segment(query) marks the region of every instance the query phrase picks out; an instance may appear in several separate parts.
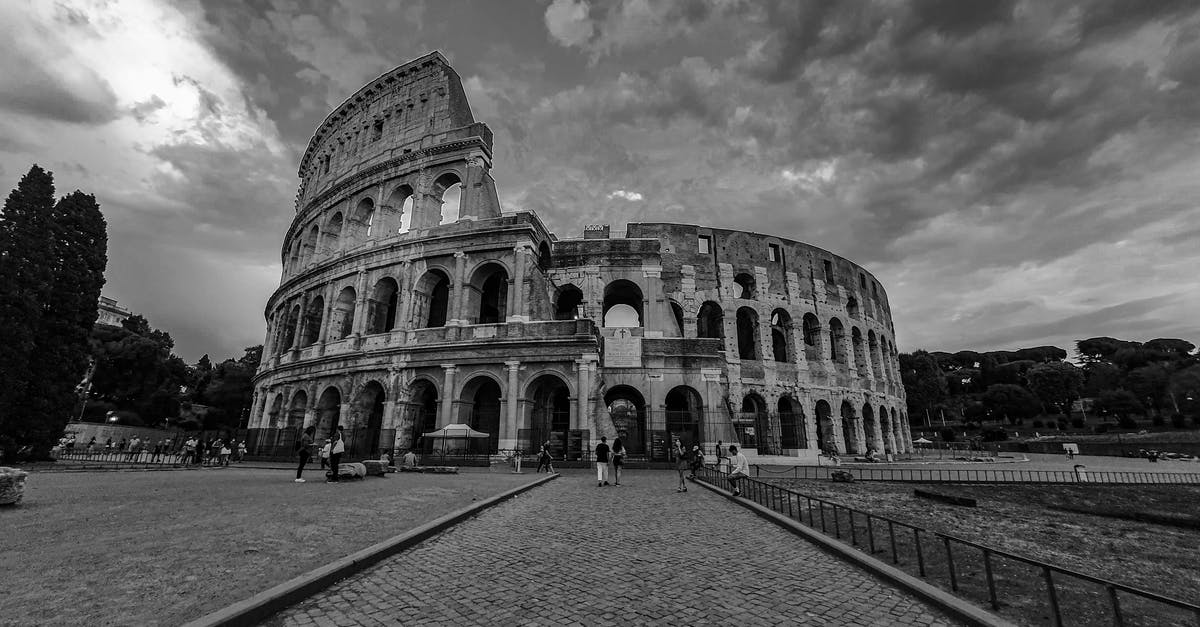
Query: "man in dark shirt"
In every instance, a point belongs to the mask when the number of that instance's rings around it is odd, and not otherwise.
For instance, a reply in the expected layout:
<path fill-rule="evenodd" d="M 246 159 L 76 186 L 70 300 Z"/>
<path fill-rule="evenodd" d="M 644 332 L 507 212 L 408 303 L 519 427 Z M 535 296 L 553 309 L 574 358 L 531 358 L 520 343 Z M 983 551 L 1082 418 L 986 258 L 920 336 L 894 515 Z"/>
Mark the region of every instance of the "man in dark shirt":
<path fill-rule="evenodd" d="M 595 449 L 596 467 L 597 471 L 598 487 L 609 485 L 608 477 L 609 475 L 609 463 L 610 449 L 607 443 L 606 437 L 602 436 L 599 443 Z"/>

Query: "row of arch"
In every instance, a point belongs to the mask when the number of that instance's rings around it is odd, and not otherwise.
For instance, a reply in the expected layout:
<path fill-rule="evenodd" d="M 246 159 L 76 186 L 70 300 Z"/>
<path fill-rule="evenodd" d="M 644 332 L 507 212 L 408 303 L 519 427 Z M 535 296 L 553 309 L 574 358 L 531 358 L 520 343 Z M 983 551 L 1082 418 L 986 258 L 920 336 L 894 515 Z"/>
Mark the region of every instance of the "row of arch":
<path fill-rule="evenodd" d="M 744 300 L 760 300 L 764 297 L 760 292 L 754 275 L 746 272 L 741 272 L 734 275 L 734 281 L 737 286 L 735 292 L 736 298 Z M 845 310 L 848 318 L 856 320 L 862 319 L 862 312 L 857 297 L 849 295 L 845 304 Z M 859 273 L 860 282 L 865 289 L 866 283 L 865 274 Z"/>
<path fill-rule="evenodd" d="M 297 231 L 298 235 L 288 248 L 286 271 L 293 272 L 360 245 L 431 225 L 413 224 L 416 205 L 419 195 L 411 184 L 400 184 L 394 188 L 381 206 L 371 197 L 361 197 L 319 215 Z M 459 220 L 463 184 L 458 172 L 448 171 L 435 178 L 426 197 L 439 200 L 441 207 L 440 218 L 437 224 L 447 224 Z"/>

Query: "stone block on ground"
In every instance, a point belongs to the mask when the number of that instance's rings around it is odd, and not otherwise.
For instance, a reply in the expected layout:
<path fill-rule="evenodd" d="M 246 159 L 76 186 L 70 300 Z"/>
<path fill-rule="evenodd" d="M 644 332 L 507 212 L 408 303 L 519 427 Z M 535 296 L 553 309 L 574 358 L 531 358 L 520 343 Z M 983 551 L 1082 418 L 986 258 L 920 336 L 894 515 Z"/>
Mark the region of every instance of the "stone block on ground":
<path fill-rule="evenodd" d="M 0 467 L 0 505 L 14 505 L 20 502 L 23 496 L 25 480 L 27 476 L 26 472 L 18 469 L 7 467 Z"/>
<path fill-rule="evenodd" d="M 385 476 L 387 469 L 387 462 L 379 460 L 364 460 L 362 463 L 365 469 L 365 476 Z"/>
<path fill-rule="evenodd" d="M 361 463 L 339 463 L 338 473 L 340 478 L 345 479 L 361 479 L 366 477 L 366 467 Z"/>

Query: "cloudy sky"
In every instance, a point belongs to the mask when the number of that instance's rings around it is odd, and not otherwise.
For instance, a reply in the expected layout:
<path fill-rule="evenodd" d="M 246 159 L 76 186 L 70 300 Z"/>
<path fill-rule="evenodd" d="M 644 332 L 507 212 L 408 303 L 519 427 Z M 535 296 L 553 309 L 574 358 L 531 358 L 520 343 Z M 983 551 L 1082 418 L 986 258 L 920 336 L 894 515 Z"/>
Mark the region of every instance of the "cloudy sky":
<path fill-rule="evenodd" d="M 819 245 L 864 264 L 889 290 L 900 350 L 1008 349 L 1106 335 L 1142 340 L 1163 336 L 1200 340 L 1200 4 L 1186 1 L 861 1 L 619 0 L 392 1 L 10 0 L 0 3 L 0 182 L 6 193 L 34 161 L 54 172 L 60 195 L 78 188 L 97 195 L 110 225 L 107 293 L 173 335 L 183 358 L 235 356 L 263 339 L 262 307 L 280 277 L 279 248 L 293 211 L 297 164 L 311 133 L 329 111 L 371 78 L 435 48 L 444 53 L 462 77 L 476 117 L 496 131 L 495 175 L 505 210 L 533 209 L 561 236 L 577 236 L 584 224 L 674 220 L 774 233 Z"/>

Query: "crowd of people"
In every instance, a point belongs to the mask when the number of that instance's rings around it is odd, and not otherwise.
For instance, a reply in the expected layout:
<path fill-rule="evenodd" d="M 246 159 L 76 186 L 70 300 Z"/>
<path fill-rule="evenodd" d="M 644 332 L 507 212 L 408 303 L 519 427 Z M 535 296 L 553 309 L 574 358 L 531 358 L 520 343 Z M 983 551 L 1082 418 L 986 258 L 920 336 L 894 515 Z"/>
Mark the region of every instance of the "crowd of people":
<path fill-rule="evenodd" d="M 193 465 L 206 466 L 227 466 L 232 462 L 241 462 L 245 457 L 248 448 L 244 439 L 214 437 L 206 439 L 194 435 L 183 438 L 143 438 L 137 435 L 127 439 L 123 437 L 115 441 L 110 437 L 102 442 L 93 436 L 84 446 L 80 447 L 74 435 L 70 434 L 60 439 L 59 449 L 68 455 L 79 453 L 92 456 L 101 455 L 108 459 L 129 462 L 160 463 L 175 463 L 187 466 Z"/>

